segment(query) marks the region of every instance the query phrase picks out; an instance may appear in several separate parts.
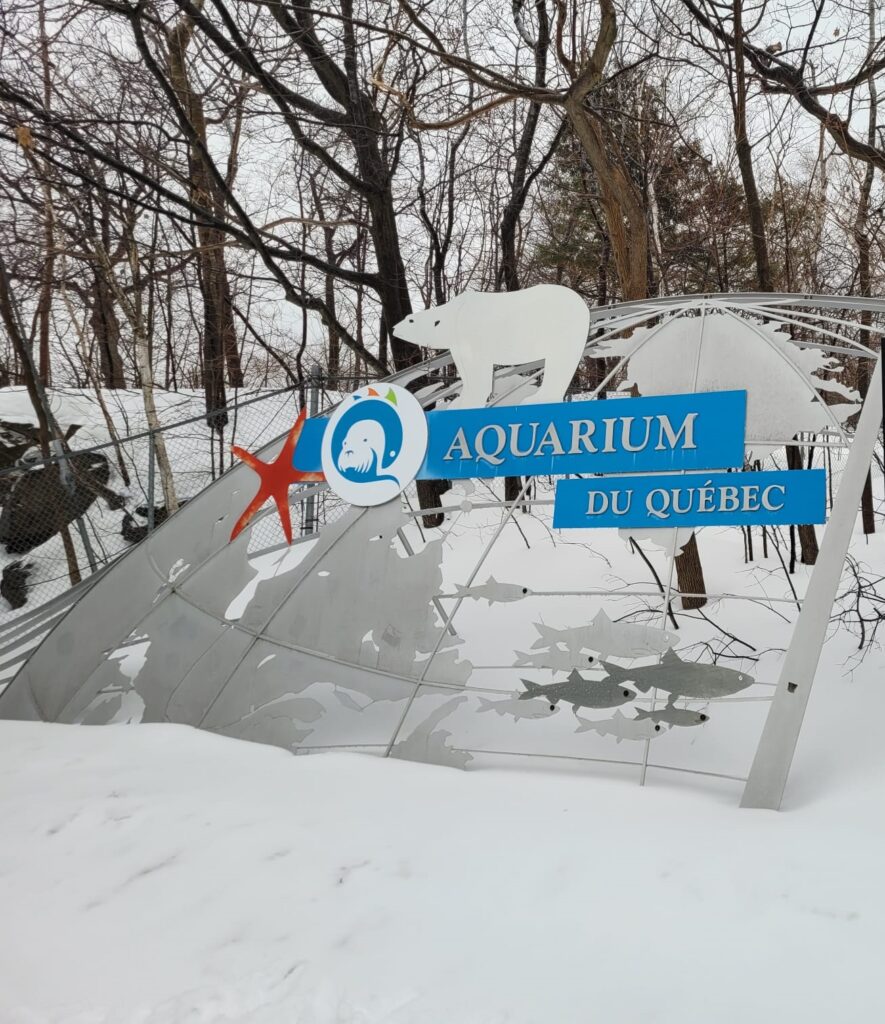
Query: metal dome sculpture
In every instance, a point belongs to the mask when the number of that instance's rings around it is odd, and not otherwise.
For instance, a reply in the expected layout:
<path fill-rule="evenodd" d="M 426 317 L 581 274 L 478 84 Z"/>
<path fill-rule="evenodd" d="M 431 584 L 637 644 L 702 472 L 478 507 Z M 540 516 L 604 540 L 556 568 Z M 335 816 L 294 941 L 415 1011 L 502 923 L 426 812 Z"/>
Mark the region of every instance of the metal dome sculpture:
<path fill-rule="evenodd" d="M 301 752 L 343 748 L 462 767 L 525 758 L 565 759 L 620 773 L 684 772 L 744 788 L 744 805 L 779 806 L 881 418 L 882 402 L 878 356 L 852 338 L 858 325 L 842 317 L 846 309 L 885 314 L 885 301 L 838 297 L 754 294 L 690 296 L 632 302 L 588 310 L 591 337 L 582 354 L 609 360 L 605 377 L 572 399 L 592 402 L 617 385 L 633 384 L 642 396 L 747 391 L 746 459 L 757 463 L 808 434 L 818 464 L 828 467 L 834 499 L 818 562 L 796 602 L 768 595 L 756 576 L 733 589 L 709 587 L 708 600 L 764 608 L 802 606 L 783 663 L 771 658 L 775 679 L 741 655 L 716 653 L 697 619 L 689 648 L 673 628 L 672 605 L 681 596 L 673 564 L 691 529 L 622 530 L 626 542 L 653 543 L 660 561 L 656 584 L 627 580 L 585 545 L 557 546 L 549 522 L 553 493 L 541 480 L 507 501 L 488 483 L 462 482 L 433 510 L 419 508 L 413 489 L 382 505 L 349 508 L 329 496 L 326 526 L 286 546 L 269 508 L 229 540 L 254 491 L 255 477 L 247 464 L 229 471 L 118 562 L 63 616 L 0 698 L 0 714 L 9 718 L 100 724 L 117 721 L 176 722 Z M 535 397 L 543 358 L 510 366 L 502 345 L 491 377 L 466 381 L 474 397 L 488 387 L 488 406 L 507 405 Z M 424 407 L 443 408 L 463 387 L 447 351 L 383 382 L 409 388 Z M 833 377 L 834 358 L 877 361 L 865 402 Z M 533 546 L 500 559 L 495 553 L 523 507 L 534 513 Z M 324 484 L 306 484 L 288 495 L 295 514 L 327 491 Z M 481 366 L 459 345 L 461 373 L 492 372 Z M 563 587 L 556 573 L 568 562 L 583 585 Z M 435 510 L 446 518 L 440 530 L 422 529 L 422 518 Z M 256 455 L 268 463 L 282 449 L 285 434 Z M 853 432 L 845 424 L 863 406 Z"/>

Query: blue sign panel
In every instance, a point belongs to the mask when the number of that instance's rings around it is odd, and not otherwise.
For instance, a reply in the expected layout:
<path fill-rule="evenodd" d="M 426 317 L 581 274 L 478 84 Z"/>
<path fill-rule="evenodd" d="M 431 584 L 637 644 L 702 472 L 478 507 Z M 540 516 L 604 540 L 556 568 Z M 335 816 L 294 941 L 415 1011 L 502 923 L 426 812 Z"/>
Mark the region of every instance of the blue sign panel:
<path fill-rule="evenodd" d="M 717 392 L 610 400 L 431 411 L 427 416 L 429 436 L 426 458 L 417 475 L 419 479 L 552 475 L 572 473 L 653 472 L 737 468 L 743 466 L 746 392 L 742 391 Z M 319 470 L 324 419 L 307 420 L 294 459 L 297 470 Z"/>
<path fill-rule="evenodd" d="M 559 481 L 556 490 L 553 523 L 554 528 L 620 527 L 633 528 L 699 527 L 709 525 L 768 525 L 824 523 L 826 516 L 826 473 L 822 468 L 809 470 L 645 476 L 571 479 Z"/>

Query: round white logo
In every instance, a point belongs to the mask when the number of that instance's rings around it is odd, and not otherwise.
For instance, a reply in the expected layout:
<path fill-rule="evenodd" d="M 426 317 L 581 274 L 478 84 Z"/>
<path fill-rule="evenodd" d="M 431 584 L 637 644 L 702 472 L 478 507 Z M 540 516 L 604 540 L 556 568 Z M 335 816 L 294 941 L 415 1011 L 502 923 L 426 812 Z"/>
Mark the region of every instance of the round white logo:
<path fill-rule="evenodd" d="M 425 457 L 428 436 L 427 423 L 422 407 L 413 395 L 398 385 L 383 384 L 376 387 L 368 385 L 348 396 L 329 418 L 322 440 L 322 469 L 330 488 L 347 502 L 358 506 L 376 506 L 392 500 L 414 479 Z"/>

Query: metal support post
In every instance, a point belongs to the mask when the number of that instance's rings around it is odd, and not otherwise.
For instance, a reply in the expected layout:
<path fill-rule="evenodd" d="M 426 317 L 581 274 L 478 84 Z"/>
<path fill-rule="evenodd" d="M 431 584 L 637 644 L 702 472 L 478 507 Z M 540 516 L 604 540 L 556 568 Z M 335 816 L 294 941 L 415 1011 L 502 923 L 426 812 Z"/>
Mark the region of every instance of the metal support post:
<path fill-rule="evenodd" d="M 879 359 L 863 406 L 840 485 L 836 493 L 830 520 L 825 530 L 817 561 L 807 588 L 793 636 L 782 666 L 780 677 L 742 797 L 741 807 L 778 809 L 781 803 L 839 583 L 846 555 L 856 521 L 860 500 L 876 442 L 882 413 L 881 363 Z"/>
<path fill-rule="evenodd" d="M 323 370 L 318 364 L 314 363 L 309 370 L 308 379 L 308 414 L 311 419 L 318 415 L 320 390 L 322 386 Z M 305 502 L 305 510 L 302 531 L 302 535 L 314 534 L 317 529 L 317 502 L 316 495 L 310 495 Z"/>
<path fill-rule="evenodd" d="M 148 470 L 147 493 L 147 532 L 150 533 L 154 530 L 155 476 L 155 443 L 154 430 L 150 429 L 148 433 Z"/>

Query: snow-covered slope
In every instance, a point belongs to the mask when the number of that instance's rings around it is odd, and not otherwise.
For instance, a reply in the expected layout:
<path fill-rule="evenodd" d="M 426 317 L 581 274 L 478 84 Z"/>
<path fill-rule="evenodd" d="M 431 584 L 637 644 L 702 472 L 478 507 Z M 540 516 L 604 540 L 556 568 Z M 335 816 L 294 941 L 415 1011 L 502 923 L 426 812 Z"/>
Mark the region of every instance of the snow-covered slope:
<path fill-rule="evenodd" d="M 839 670 L 855 641 L 838 635 L 829 642 L 782 813 L 737 810 L 732 793 L 676 775 L 642 788 L 592 766 L 579 772 L 508 769 L 467 772 L 345 753 L 301 757 L 176 726 L 77 727 L 0 723 L 3 841 L 0 845 L 0 1021 L 90 1024 L 268 1024 L 576 1022 L 780 1022 L 873 1022 L 885 1014 L 885 994 L 879 980 L 885 942 L 882 864 L 885 859 L 885 765 L 880 736 L 885 704 L 880 657 L 866 660 L 848 681 Z"/>

